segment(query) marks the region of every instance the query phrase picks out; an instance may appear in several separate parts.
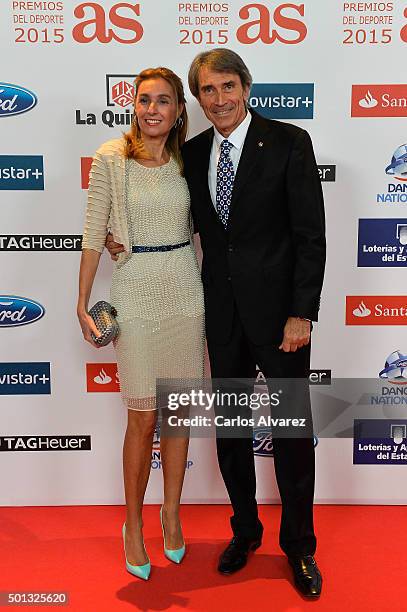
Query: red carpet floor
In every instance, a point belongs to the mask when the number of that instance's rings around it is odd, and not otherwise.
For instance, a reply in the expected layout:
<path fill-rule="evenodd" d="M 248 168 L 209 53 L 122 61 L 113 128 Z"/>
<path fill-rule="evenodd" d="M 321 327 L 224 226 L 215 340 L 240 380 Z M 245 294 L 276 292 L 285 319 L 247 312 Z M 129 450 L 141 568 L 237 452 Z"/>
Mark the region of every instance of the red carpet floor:
<path fill-rule="evenodd" d="M 230 577 L 220 576 L 216 570 L 216 559 L 230 536 L 228 524 L 229 508 L 225 506 L 184 506 L 182 512 L 183 527 L 187 542 L 187 556 L 179 567 L 164 559 L 157 506 L 146 506 L 144 514 L 146 546 L 153 565 L 150 580 L 146 583 L 132 577 L 124 569 L 121 533 L 124 508 L 115 506 L 86 507 L 0 508 L 0 591 L 67 591 L 70 599 L 68 606 L 29 606 L 29 610 L 71 610 L 85 612 L 132 610 L 136 611 L 189 610 L 224 612 L 250 611 L 295 612 L 307 611 L 352 612 L 407 612 L 407 532 L 406 507 L 399 506 L 315 506 L 315 520 L 319 544 L 316 557 L 324 577 L 323 593 L 319 601 L 306 601 L 293 589 L 289 567 L 278 546 L 278 529 L 280 510 L 278 506 L 261 506 L 260 513 L 265 529 L 263 545 L 251 558 L 245 569 Z"/>

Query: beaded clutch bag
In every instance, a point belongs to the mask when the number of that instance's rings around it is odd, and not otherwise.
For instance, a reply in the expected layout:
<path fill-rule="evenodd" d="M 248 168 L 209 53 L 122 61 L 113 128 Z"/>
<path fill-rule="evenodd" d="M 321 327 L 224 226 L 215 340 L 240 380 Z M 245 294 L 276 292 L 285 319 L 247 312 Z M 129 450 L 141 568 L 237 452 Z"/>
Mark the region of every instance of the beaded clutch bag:
<path fill-rule="evenodd" d="M 89 310 L 89 314 L 94 321 L 97 328 L 101 335 L 98 338 L 92 334 L 93 341 L 100 346 L 105 346 L 115 339 L 119 333 L 119 326 L 116 320 L 117 312 L 114 307 L 105 301 L 99 301 Z"/>

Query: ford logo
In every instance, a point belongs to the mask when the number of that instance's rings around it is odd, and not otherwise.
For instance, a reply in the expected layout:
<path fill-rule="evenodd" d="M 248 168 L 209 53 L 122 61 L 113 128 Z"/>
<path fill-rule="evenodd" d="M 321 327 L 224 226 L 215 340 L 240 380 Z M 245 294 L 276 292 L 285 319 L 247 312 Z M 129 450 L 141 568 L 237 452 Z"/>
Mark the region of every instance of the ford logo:
<path fill-rule="evenodd" d="M 0 116 L 8 116 L 20 114 L 31 110 L 37 103 L 37 99 L 36 95 L 27 89 L 19 86 L 0 82 Z"/>
<path fill-rule="evenodd" d="M 42 318 L 45 313 L 44 307 L 35 301 L 26 298 L 15 296 L 8 296 L 0 295 L 0 327 L 12 327 L 24 325 L 34 322 Z"/>
<path fill-rule="evenodd" d="M 270 429 L 266 428 L 259 428 L 254 430 L 253 435 L 253 451 L 255 456 L 273 457 L 273 447 L 272 434 Z M 317 446 L 319 441 L 316 435 L 314 435 L 314 448 Z"/>
<path fill-rule="evenodd" d="M 272 439 L 271 430 L 266 428 L 259 428 L 254 431 L 253 436 L 253 449 L 254 455 L 258 456 L 273 457 L 273 443 Z"/>

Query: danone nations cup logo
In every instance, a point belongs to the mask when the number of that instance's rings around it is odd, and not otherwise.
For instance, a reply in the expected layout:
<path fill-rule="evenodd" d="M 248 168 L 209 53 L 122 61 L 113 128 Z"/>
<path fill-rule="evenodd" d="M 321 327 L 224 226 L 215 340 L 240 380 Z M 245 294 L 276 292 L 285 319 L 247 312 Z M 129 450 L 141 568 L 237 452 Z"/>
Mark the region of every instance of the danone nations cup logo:
<path fill-rule="evenodd" d="M 393 154 L 389 165 L 385 169 L 386 174 L 392 176 L 397 179 L 401 181 L 407 181 L 407 144 L 403 144 L 396 149 Z"/>
<path fill-rule="evenodd" d="M 387 357 L 384 367 L 379 373 L 380 378 L 387 379 L 390 383 L 395 384 L 407 384 L 407 354 L 402 354 L 400 350 L 396 350 Z"/>

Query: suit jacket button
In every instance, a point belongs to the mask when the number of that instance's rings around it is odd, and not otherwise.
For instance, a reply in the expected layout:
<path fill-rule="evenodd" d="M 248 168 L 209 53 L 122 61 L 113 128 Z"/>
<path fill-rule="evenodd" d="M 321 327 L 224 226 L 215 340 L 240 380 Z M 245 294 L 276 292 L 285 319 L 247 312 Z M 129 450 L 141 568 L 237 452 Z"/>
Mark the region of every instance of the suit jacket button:
<path fill-rule="evenodd" d="M 231 245 L 228 246 L 228 251 L 231 252 L 235 251 L 234 250 L 233 246 Z"/>
<path fill-rule="evenodd" d="M 229 281 L 233 280 L 232 279 L 231 276 L 228 276 L 227 279 Z"/>

